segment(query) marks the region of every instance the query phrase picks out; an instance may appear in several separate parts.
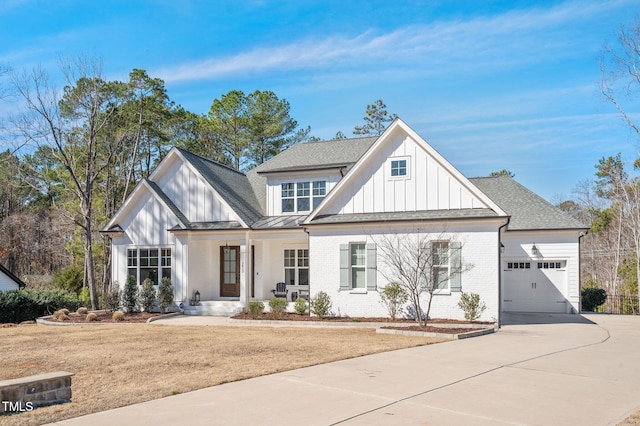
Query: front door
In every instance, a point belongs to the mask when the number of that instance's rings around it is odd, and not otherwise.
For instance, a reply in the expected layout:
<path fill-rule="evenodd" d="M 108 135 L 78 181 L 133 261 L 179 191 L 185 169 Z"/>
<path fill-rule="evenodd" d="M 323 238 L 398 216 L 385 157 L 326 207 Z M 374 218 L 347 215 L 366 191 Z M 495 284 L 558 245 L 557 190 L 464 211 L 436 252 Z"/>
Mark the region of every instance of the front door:
<path fill-rule="evenodd" d="M 220 248 L 220 297 L 240 297 L 240 246 L 225 246 Z"/>

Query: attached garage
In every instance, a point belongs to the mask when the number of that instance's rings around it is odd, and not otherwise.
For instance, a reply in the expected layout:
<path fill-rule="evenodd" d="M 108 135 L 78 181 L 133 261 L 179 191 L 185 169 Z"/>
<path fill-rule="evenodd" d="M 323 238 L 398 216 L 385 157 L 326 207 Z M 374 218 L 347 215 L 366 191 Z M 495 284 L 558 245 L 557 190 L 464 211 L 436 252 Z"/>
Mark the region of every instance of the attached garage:
<path fill-rule="evenodd" d="M 503 273 L 503 311 L 510 312 L 533 312 L 556 313 L 568 313 L 568 302 L 565 296 L 567 292 L 567 276 L 566 261 L 549 261 L 539 262 L 530 260 L 519 262 L 504 262 Z"/>

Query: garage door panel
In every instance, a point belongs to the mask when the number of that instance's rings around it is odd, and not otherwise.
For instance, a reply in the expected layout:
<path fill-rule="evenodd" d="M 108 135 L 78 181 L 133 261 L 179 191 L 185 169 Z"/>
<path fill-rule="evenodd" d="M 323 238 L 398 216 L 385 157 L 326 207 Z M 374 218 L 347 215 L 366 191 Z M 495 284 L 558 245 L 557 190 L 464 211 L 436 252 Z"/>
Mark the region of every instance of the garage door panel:
<path fill-rule="evenodd" d="M 563 294 L 566 287 L 566 270 L 561 267 L 565 263 L 557 262 L 517 262 L 507 262 L 503 271 L 503 311 L 528 312 L 565 313 L 568 302 Z"/>

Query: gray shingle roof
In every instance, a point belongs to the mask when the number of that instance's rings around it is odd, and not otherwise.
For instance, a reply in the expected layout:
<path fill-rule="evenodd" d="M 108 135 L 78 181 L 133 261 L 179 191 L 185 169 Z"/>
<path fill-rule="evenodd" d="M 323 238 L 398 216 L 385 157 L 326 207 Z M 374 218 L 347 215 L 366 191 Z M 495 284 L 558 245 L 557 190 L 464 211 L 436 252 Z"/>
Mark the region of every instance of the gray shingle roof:
<path fill-rule="evenodd" d="M 181 153 L 220 195 L 249 227 L 263 216 L 263 210 L 255 195 L 252 187 L 246 175 L 222 164 L 201 157 L 182 149 L 178 149 Z"/>
<path fill-rule="evenodd" d="M 357 162 L 372 145 L 378 137 L 363 137 L 365 138 L 343 139 L 324 141 L 315 141 L 303 143 L 295 145 L 264 163 L 258 166 L 254 170 L 258 173 L 265 173 L 282 171 L 308 170 L 312 169 L 350 166 Z"/>
<path fill-rule="evenodd" d="M 401 221 L 425 220 L 460 219 L 475 218 L 473 219 L 484 218 L 493 218 L 497 217 L 497 213 L 490 209 L 479 209 L 430 210 L 426 211 L 402 212 L 368 213 L 323 215 L 315 218 L 310 223 L 312 224 L 357 223 L 370 222 Z"/>
<path fill-rule="evenodd" d="M 165 203 L 169 208 L 176 216 L 181 223 L 180 224 L 181 226 L 186 227 L 189 225 L 189 221 L 186 217 L 178 208 L 173 202 L 161 189 L 155 182 L 145 179 L 152 189 Z"/>
<path fill-rule="evenodd" d="M 499 176 L 495 177 L 471 178 L 470 181 L 483 192 L 511 217 L 508 230 L 531 230 L 554 229 L 587 229 L 588 227 L 556 207 L 552 205 L 539 196 L 507 176 Z"/>

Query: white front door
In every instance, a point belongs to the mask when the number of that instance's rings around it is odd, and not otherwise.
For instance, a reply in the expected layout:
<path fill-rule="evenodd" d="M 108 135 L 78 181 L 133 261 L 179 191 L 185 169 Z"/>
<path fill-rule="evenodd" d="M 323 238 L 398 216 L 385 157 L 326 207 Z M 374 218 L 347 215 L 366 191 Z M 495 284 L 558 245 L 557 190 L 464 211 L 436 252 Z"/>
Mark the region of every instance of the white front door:
<path fill-rule="evenodd" d="M 529 260 L 522 262 L 504 262 L 503 275 L 503 289 L 502 293 L 503 305 L 503 311 L 522 312 L 536 312 L 563 313 L 567 312 L 566 287 L 566 262 L 534 261 Z"/>

